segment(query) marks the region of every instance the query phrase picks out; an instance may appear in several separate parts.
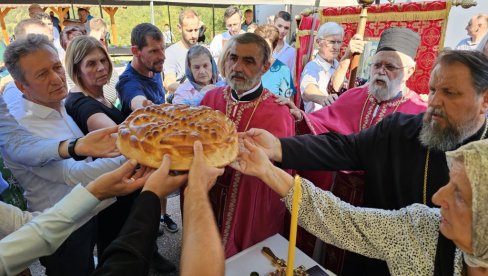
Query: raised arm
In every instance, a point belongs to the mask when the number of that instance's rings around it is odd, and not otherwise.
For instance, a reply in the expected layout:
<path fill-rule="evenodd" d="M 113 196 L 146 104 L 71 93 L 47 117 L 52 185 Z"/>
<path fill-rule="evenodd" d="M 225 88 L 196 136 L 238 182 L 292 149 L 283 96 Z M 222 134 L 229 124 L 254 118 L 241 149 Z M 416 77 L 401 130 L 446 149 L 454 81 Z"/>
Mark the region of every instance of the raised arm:
<path fill-rule="evenodd" d="M 92 211 L 100 204 L 102 200 L 110 198 L 114 196 L 120 196 L 128 194 L 142 187 L 147 177 L 141 172 L 133 174 L 133 171 L 137 164 L 134 160 L 126 163 L 118 169 L 102 176 L 92 182 L 85 188 L 81 186 L 76 186 L 73 190 L 54 206 L 38 216 L 18 230 L 9 235 L 0 241 L 0 274 L 16 275 L 41 256 L 52 254 L 69 235 L 93 216 Z M 5 208 L 1 204 L 0 208 Z"/>
<path fill-rule="evenodd" d="M 185 276 L 196 275 L 224 275 L 224 251 L 215 219 L 208 196 L 208 192 L 214 184 L 217 177 L 222 174 L 224 170 L 216 168 L 210 167 L 205 163 L 202 145 L 199 141 L 194 143 L 194 159 L 190 171 L 188 185 L 185 191 L 184 213 L 183 244 L 181 259 L 181 275 Z"/>

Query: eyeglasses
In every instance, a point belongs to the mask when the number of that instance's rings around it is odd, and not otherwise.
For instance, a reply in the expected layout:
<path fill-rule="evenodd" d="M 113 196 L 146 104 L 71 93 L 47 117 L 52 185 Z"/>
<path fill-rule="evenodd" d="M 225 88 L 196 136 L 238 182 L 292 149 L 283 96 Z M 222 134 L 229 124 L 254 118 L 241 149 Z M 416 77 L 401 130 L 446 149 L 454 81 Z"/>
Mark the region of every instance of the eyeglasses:
<path fill-rule="evenodd" d="M 391 64 L 376 63 L 372 63 L 371 66 L 376 70 L 381 70 L 379 69 L 384 68 L 386 71 L 393 72 L 404 68 L 408 66 L 401 67 L 397 67 Z"/>

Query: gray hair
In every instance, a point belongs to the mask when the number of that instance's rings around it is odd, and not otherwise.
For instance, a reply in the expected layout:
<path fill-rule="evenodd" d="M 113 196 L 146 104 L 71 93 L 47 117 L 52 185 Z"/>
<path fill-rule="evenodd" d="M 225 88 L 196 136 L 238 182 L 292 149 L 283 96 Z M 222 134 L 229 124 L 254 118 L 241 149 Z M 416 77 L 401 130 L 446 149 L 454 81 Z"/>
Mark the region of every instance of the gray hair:
<path fill-rule="evenodd" d="M 342 26 L 337 23 L 333 22 L 328 22 L 324 24 L 320 26 L 320 27 L 317 34 L 317 38 L 324 38 L 328 36 L 335 35 L 339 35 L 344 36 L 344 30 Z"/>
<path fill-rule="evenodd" d="M 265 39 L 258 35 L 254 33 L 245 33 L 239 35 L 233 36 L 226 44 L 223 49 L 218 61 L 218 68 L 222 75 L 226 78 L 225 66 L 225 62 L 229 54 L 230 48 L 235 44 L 250 44 L 254 43 L 261 49 L 263 61 L 262 59 L 262 65 L 270 59 L 271 54 L 271 50 L 268 44 Z"/>
<path fill-rule="evenodd" d="M 57 51 L 55 47 L 49 40 L 45 35 L 35 34 L 30 34 L 25 37 L 17 39 L 10 44 L 6 49 L 4 53 L 4 59 L 5 65 L 12 76 L 14 80 L 25 83 L 25 79 L 24 72 L 20 65 L 20 59 L 25 56 L 37 51 L 45 49 L 52 49 L 57 55 Z"/>

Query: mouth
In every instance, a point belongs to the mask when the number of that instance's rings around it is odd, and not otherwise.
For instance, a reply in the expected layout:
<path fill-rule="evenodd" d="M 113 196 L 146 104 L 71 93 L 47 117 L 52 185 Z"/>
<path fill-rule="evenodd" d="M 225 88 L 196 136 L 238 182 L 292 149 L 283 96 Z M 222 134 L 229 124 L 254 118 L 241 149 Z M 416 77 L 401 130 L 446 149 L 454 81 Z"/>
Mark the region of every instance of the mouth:
<path fill-rule="evenodd" d="M 380 80 L 378 79 L 373 82 L 377 85 L 384 86 L 386 85 L 386 83 L 384 80 Z"/>

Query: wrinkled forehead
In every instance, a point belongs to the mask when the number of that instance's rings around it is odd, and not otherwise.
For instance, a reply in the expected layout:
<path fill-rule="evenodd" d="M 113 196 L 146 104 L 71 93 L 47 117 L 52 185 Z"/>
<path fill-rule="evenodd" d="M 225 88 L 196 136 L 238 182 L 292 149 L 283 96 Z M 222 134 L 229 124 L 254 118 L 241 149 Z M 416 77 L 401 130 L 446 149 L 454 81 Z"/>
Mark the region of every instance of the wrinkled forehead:
<path fill-rule="evenodd" d="M 381 51 L 376 53 L 373 57 L 372 62 L 375 63 L 379 63 L 390 64 L 395 65 L 399 67 L 405 66 L 404 62 L 405 58 L 403 53 L 396 51 Z"/>

